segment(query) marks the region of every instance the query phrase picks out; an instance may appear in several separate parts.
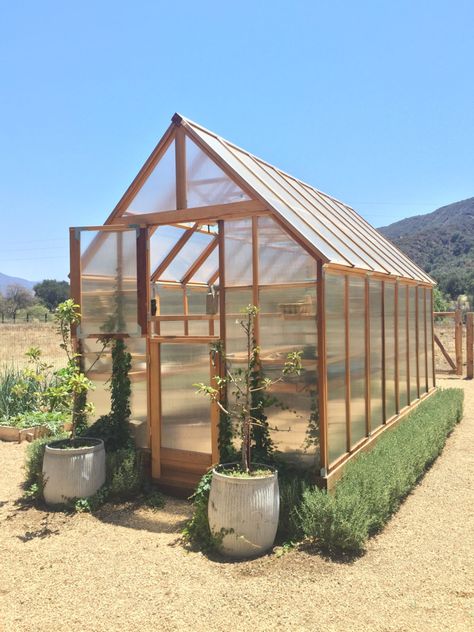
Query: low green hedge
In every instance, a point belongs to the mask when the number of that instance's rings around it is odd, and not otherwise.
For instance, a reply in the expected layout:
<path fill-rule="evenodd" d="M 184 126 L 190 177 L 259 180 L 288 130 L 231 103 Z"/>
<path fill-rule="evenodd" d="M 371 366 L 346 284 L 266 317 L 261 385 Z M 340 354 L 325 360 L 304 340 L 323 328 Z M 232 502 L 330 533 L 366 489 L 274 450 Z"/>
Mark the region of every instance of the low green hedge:
<path fill-rule="evenodd" d="M 353 462 L 348 464 L 343 477 L 337 484 L 333 493 L 329 494 L 314 487 L 305 489 L 297 513 L 302 533 L 322 548 L 335 553 L 361 551 L 369 536 L 379 531 L 442 451 L 447 437 L 462 417 L 464 392 L 459 389 L 445 389 L 437 392 L 411 412 L 397 427 L 384 433 L 371 451 L 360 454 Z"/>

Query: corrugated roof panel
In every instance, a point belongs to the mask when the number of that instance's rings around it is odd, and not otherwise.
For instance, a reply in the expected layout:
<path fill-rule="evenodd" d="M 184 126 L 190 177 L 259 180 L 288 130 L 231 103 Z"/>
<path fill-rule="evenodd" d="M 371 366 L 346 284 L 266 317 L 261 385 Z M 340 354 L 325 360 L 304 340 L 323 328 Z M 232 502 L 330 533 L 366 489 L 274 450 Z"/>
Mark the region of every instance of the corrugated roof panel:
<path fill-rule="evenodd" d="M 434 284 L 433 280 L 410 259 L 374 228 L 351 207 L 291 176 L 189 120 L 181 117 L 184 126 L 195 135 L 236 175 L 244 180 L 250 189 L 279 215 L 293 226 L 304 238 L 309 241 L 327 262 L 400 276 Z"/>
<path fill-rule="evenodd" d="M 306 224 L 298 214 L 254 173 L 245 163 L 240 160 L 233 148 L 231 149 L 217 137 L 199 128 L 193 127 L 194 132 L 212 150 L 219 155 L 222 160 L 255 191 L 255 193 L 285 219 L 291 223 L 321 254 L 325 258 L 329 261 L 343 265 L 351 265 L 351 261 L 341 256 L 329 242 L 325 240 Z"/>

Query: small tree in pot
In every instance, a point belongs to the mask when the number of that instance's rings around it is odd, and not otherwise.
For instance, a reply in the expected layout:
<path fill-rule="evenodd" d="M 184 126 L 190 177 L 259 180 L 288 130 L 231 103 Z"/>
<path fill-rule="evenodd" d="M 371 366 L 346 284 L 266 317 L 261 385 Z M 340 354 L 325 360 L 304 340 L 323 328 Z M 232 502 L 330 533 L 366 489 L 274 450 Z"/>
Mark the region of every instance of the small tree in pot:
<path fill-rule="evenodd" d="M 69 407 L 71 411 L 71 434 L 69 439 L 54 441 L 46 445 L 43 463 L 43 493 L 45 501 L 49 504 L 63 503 L 71 498 L 91 496 L 105 483 L 105 453 L 103 440 L 84 438 L 78 436 L 87 424 L 87 416 L 92 410 L 92 405 L 87 402 L 87 392 L 93 388 L 92 383 L 81 369 L 80 359 L 81 355 L 77 352 L 70 328 L 79 325 L 81 317 L 78 307 L 71 298 L 59 305 L 55 314 L 56 330 L 61 340 L 60 346 L 65 352 L 67 359 L 66 367 L 58 372 L 59 381 L 49 396 L 59 400 L 63 408 Z M 96 363 L 108 344 L 108 339 L 104 339 L 102 349 L 96 359 Z"/>
<path fill-rule="evenodd" d="M 261 424 L 262 394 L 289 375 L 299 374 L 301 370 L 301 352 L 289 353 L 279 378 L 273 380 L 268 378 L 255 379 L 255 371 L 259 362 L 259 348 L 255 342 L 255 319 L 259 311 L 256 306 L 250 305 L 242 310 L 243 316 L 239 321 L 246 338 L 246 355 L 244 367 L 232 370 L 223 356 L 224 375 L 215 377 L 215 386 L 197 383 L 198 393 L 207 395 L 228 417 L 242 442 L 240 464 L 225 464 L 214 467 L 208 508 L 209 525 L 212 533 L 219 539 L 221 552 L 232 557 L 249 557 L 261 554 L 272 546 L 278 526 L 279 504 L 279 494 L 277 473 L 275 469 L 265 465 L 252 464 L 251 457 L 252 428 Z M 230 387 L 229 405 L 223 405 L 221 394 Z"/>

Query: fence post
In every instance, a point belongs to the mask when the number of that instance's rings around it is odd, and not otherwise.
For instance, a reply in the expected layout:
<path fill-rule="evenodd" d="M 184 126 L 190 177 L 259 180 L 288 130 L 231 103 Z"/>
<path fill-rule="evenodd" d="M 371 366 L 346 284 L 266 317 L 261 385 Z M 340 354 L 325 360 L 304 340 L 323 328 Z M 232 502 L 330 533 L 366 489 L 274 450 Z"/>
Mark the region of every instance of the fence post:
<path fill-rule="evenodd" d="M 13 322 L 15 325 L 16 321 L 16 314 L 14 311 L 13 316 Z"/>
<path fill-rule="evenodd" d="M 2 324 L 4 324 L 4 315 L 3 311 L 1 315 L 2 319 Z"/>
<path fill-rule="evenodd" d="M 44 315 L 44 321 L 46 324 L 47 320 L 47 311 Z"/>
<path fill-rule="evenodd" d="M 467 357 L 467 379 L 474 379 L 474 312 L 469 312 L 466 316 L 466 325 Z"/>
<path fill-rule="evenodd" d="M 29 313 L 27 313 L 26 316 L 26 322 L 29 322 Z"/>
<path fill-rule="evenodd" d="M 456 374 L 462 376 L 463 367 L 462 360 L 462 313 L 460 309 L 455 309 L 455 346 L 456 368 Z"/>

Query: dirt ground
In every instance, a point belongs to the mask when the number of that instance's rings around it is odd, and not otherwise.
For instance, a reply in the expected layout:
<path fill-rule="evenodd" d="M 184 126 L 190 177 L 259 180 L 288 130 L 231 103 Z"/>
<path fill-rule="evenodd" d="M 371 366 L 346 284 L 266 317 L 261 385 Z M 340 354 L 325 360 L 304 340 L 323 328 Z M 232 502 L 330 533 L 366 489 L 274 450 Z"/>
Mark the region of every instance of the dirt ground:
<path fill-rule="evenodd" d="M 187 551 L 179 542 L 180 531 L 190 509 L 185 501 L 169 500 L 165 509 L 157 512 L 124 506 L 119 509 L 107 508 L 97 515 L 79 514 L 73 516 L 16 507 L 20 492 L 24 445 L 0 443 L 0 628 L 2 632 L 110 631 L 148 630 L 259 631 L 275 630 L 341 632 L 354 630 L 398 632 L 463 631 L 474 630 L 474 383 L 452 378 L 440 380 L 440 385 L 464 387 L 466 394 L 466 416 L 449 439 L 442 455 L 381 534 L 370 541 L 366 555 L 350 562 L 335 562 L 304 550 L 294 550 L 280 557 L 273 555 L 242 563 L 228 563 L 209 559 L 200 553 Z"/>

